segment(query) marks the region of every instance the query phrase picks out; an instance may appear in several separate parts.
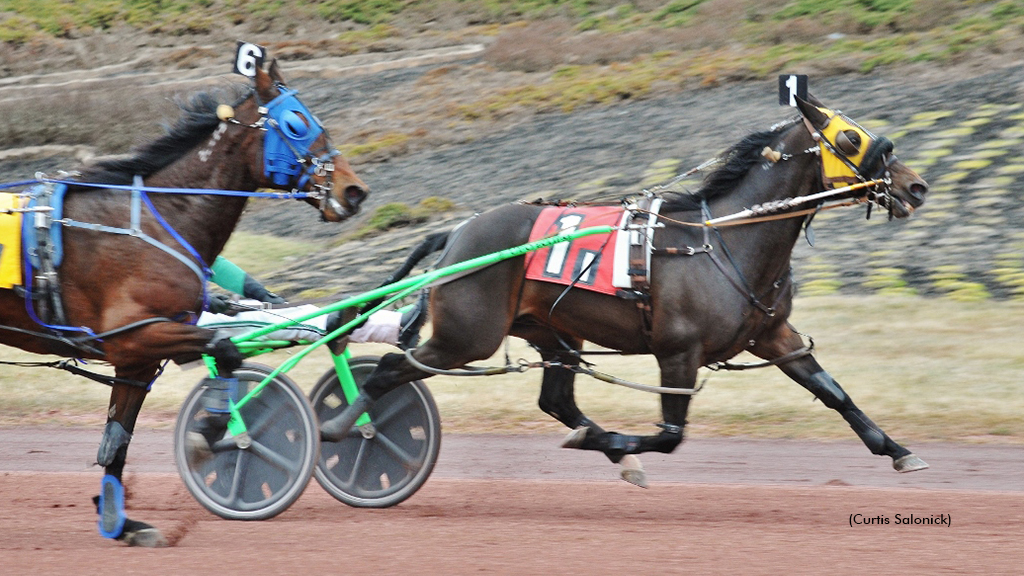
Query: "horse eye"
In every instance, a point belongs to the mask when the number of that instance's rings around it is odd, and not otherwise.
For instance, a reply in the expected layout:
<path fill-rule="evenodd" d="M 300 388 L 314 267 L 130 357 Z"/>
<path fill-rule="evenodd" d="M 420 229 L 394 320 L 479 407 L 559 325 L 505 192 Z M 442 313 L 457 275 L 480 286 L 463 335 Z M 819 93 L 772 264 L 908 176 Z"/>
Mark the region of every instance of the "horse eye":
<path fill-rule="evenodd" d="M 842 152 L 848 156 L 855 156 L 859 151 L 861 144 L 861 138 L 860 134 L 853 130 L 844 130 L 846 131 L 839 132 L 836 138 L 836 145 L 840 150 Z"/>

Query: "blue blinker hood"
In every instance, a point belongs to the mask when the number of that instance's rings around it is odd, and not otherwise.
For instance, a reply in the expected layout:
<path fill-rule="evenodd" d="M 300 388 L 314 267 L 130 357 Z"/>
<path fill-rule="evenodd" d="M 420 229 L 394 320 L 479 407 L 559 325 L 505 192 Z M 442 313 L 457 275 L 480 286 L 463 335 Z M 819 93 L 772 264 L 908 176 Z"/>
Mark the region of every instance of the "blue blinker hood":
<path fill-rule="evenodd" d="M 322 125 L 296 96 L 297 91 L 279 86 L 281 94 L 266 105 L 267 115 L 269 119 L 264 142 L 264 156 L 265 176 L 270 177 L 275 185 L 286 186 L 304 170 L 299 160 L 310 156 L 310 146 L 324 131 Z M 297 188 L 303 187 L 310 176 L 308 172 L 298 183 Z M 314 166 L 309 166 L 310 172 Z M 337 154 L 328 154 L 332 157 Z"/>

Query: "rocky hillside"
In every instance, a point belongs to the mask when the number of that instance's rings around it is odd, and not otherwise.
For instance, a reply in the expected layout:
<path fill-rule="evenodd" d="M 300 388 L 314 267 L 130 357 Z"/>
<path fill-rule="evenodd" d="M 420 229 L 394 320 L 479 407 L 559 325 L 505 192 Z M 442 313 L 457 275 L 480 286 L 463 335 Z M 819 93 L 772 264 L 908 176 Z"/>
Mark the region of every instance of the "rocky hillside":
<path fill-rule="evenodd" d="M 310 108 L 320 116 L 374 192 L 361 217 L 342 225 L 320 224 L 308 206 L 297 202 L 253 202 L 239 229 L 252 234 L 308 242 L 310 251 L 263 275 L 269 285 L 293 299 L 364 290 L 378 283 L 424 233 L 451 225 L 472 213 L 516 199 L 559 198 L 614 200 L 660 182 L 707 159 L 753 130 L 764 129 L 792 113 L 778 106 L 774 80 L 738 80 L 659 88 L 641 98 L 619 97 L 614 102 L 572 108 L 570 112 L 511 109 L 485 122 L 467 122 L 457 106 L 527 82 L 529 74 L 501 72 L 482 59 L 482 47 L 473 43 L 321 57 L 308 54 L 285 61 L 283 69 Z M 818 217 L 816 247 L 798 245 L 795 270 L 803 293 L 912 293 L 968 299 L 1024 299 L 1024 112 L 1024 65 L 1012 55 L 946 66 L 912 64 L 870 72 L 812 77 L 812 92 L 896 143 L 896 153 L 933 185 L 928 202 L 911 221 L 886 222 L 879 214 L 865 222 L 863 210 L 837 211 Z M 191 66 L 168 65 L 185 47 L 147 45 L 134 60 L 83 70 L 12 74 L 0 80 L 0 110 L 5 112 L 0 130 L 0 181 L 22 180 L 37 172 L 71 168 L 106 148 L 66 143 L 55 135 L 48 146 L 18 146 L 20 128 L 40 122 L 56 134 L 95 129 L 136 142 L 156 135 L 158 122 L 173 119 L 175 112 L 162 98 L 230 81 L 213 48 L 196 46 Z M 409 222 L 379 233 L 362 232 L 383 205 L 404 202 Z M 101 119 L 84 117 L 97 101 L 110 104 Z M 122 118 L 134 128 L 120 132 Z"/>
<path fill-rule="evenodd" d="M 694 166 L 751 132 L 788 117 L 792 112 L 777 105 L 774 82 L 749 82 L 692 91 L 567 114 L 553 113 L 536 116 L 474 139 L 356 166 L 374 191 L 365 216 L 342 227 L 310 224 L 314 217 L 304 205 L 261 205 L 244 218 L 243 231 L 308 239 L 322 249 L 268 276 L 270 283 L 289 293 L 366 289 L 402 260 L 410 245 L 430 230 L 447 226 L 473 212 L 516 199 L 560 198 L 613 200 L 639 191 Z M 796 271 L 803 293 L 911 293 L 967 299 L 1024 298 L 1024 109 L 1021 105 L 1024 67 L 1011 66 L 970 78 L 916 69 L 868 76 L 850 75 L 813 80 L 813 93 L 895 142 L 897 155 L 927 178 L 932 187 L 927 204 L 911 220 L 887 222 L 879 213 L 866 222 L 861 208 L 822 214 L 816 222 L 816 247 L 798 244 Z M 312 93 L 344 94 L 340 101 L 385 99 L 411 91 L 437 68 L 419 67 L 367 78 L 304 80 Z M 367 223 L 375 208 L 396 201 L 413 206 L 431 196 L 454 201 L 456 209 L 435 215 L 424 223 L 405 226 L 359 240 L 338 241 Z M 318 110 L 340 100 L 334 96 L 312 105 Z M 471 59 L 445 68 L 473 66 Z"/>

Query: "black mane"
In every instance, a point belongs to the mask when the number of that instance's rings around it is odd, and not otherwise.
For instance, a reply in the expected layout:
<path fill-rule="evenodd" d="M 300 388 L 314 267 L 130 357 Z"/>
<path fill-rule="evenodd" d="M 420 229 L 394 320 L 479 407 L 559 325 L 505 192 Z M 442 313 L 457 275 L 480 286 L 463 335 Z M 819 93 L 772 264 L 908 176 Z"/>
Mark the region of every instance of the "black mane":
<path fill-rule="evenodd" d="M 181 115 L 172 126 L 164 125 L 165 134 L 157 139 L 134 150 L 130 156 L 103 160 L 83 169 L 80 180 L 84 182 L 119 184 L 131 183 L 135 175 L 146 177 L 159 171 L 180 158 L 208 138 L 220 121 L 216 115 L 216 107 L 223 102 L 223 95 L 204 91 L 195 93 L 186 100 L 182 99 L 177 102 L 182 111 Z M 250 93 L 248 87 L 235 86 L 228 96 L 236 106 L 246 99 Z"/>
<path fill-rule="evenodd" d="M 769 130 L 751 133 L 723 153 L 724 162 L 718 168 L 707 174 L 700 189 L 695 192 L 672 192 L 665 195 L 664 211 L 683 211 L 700 209 L 701 203 L 726 194 L 734 189 L 739 182 L 753 166 L 764 160 L 761 154 L 765 146 L 772 144 L 778 137 L 782 131 L 793 124 L 787 123 Z"/>

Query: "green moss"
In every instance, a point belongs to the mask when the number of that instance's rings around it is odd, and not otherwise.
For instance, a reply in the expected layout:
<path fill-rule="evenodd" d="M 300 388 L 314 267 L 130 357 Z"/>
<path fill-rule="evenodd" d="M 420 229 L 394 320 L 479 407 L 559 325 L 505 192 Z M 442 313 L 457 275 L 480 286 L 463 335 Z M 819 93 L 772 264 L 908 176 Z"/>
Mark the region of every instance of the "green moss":
<path fill-rule="evenodd" d="M 392 202 L 378 207 L 363 226 L 347 239 L 362 238 L 395 228 L 425 222 L 433 215 L 453 211 L 457 206 L 453 201 L 440 197 L 433 196 L 423 199 L 418 205 L 413 206 L 400 202 Z"/>

